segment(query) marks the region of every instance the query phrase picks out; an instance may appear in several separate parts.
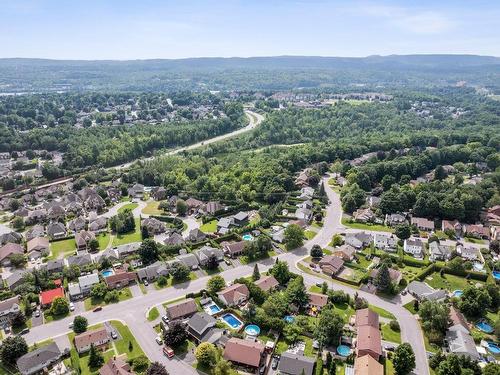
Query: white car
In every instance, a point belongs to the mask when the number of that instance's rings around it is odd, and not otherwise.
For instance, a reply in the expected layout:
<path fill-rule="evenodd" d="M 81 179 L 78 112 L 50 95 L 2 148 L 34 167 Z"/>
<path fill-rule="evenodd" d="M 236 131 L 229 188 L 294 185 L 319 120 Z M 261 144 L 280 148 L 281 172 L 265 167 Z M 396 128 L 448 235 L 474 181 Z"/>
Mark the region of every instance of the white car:
<path fill-rule="evenodd" d="M 159 336 L 157 336 L 155 340 L 156 341 L 158 345 L 162 345 L 163 343 L 163 341 L 161 337 Z"/>
<path fill-rule="evenodd" d="M 72 311 L 76 310 L 75 309 L 75 306 L 73 302 L 70 302 L 69 306 L 69 310 Z"/>

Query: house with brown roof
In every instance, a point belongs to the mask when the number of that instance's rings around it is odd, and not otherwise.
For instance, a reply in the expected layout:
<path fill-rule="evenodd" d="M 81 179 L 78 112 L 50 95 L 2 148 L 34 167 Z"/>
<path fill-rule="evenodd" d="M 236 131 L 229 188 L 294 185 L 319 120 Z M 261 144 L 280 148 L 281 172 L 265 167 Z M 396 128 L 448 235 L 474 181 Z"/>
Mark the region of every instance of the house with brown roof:
<path fill-rule="evenodd" d="M 467 236 L 474 237 L 482 239 L 489 239 L 490 237 L 490 229 L 480 224 L 475 224 L 477 225 L 465 225 L 464 228 L 464 234 Z"/>
<path fill-rule="evenodd" d="M 92 240 L 96 239 L 95 234 L 92 232 L 84 230 L 79 231 L 75 236 L 75 240 L 76 244 L 78 250 L 86 250 Z"/>
<path fill-rule="evenodd" d="M 463 228 L 462 224 L 458 221 L 456 220 L 452 221 L 446 220 L 442 220 L 442 230 L 443 232 L 450 231 L 454 232 L 456 236 L 460 236 L 462 234 Z"/>
<path fill-rule="evenodd" d="M 221 301 L 228 306 L 232 306 L 239 305 L 247 301 L 249 297 L 250 293 L 246 285 L 244 284 L 240 284 L 236 283 L 228 287 L 217 293 L 218 296 Z"/>
<path fill-rule="evenodd" d="M 166 306 L 166 314 L 168 318 L 172 321 L 173 320 L 185 318 L 189 317 L 196 313 L 198 309 L 195 300 L 191 298 L 185 300 L 171 305 Z"/>
<path fill-rule="evenodd" d="M 356 311 L 355 320 L 356 327 L 367 326 L 371 326 L 378 329 L 379 327 L 379 315 L 375 312 L 369 309 L 370 308 L 364 308 L 366 309 L 361 309 Z"/>
<path fill-rule="evenodd" d="M 310 308 L 315 308 L 319 311 L 322 308 L 327 305 L 328 301 L 328 296 L 324 294 L 310 292 L 308 293 L 307 293 L 309 297 L 309 304 L 308 304 Z"/>
<path fill-rule="evenodd" d="M 136 374 L 132 370 L 130 365 L 120 356 L 118 357 L 114 357 L 109 359 L 103 366 L 99 371 L 99 375 L 131 375 Z M 125 357 L 126 360 L 126 356 Z"/>
<path fill-rule="evenodd" d="M 103 326 L 103 328 L 88 331 L 74 337 L 74 341 L 75 347 L 78 353 L 83 353 L 89 350 L 92 344 L 96 347 L 99 347 L 107 344 L 110 340 L 107 330 Z"/>
<path fill-rule="evenodd" d="M 254 368 L 259 368 L 262 361 L 265 347 L 259 342 L 247 340 L 236 338 L 231 338 L 226 343 L 223 357 L 227 360 L 237 364 L 248 366 Z"/>
<path fill-rule="evenodd" d="M 44 237 L 36 237 L 27 242 L 27 253 L 29 258 L 32 259 L 38 259 L 49 254 L 49 242 L 48 238 Z"/>
<path fill-rule="evenodd" d="M 10 257 L 16 254 L 24 254 L 24 247 L 16 243 L 8 243 L 1 247 L 0 248 L 0 265 L 5 266 L 11 265 L 10 264 Z"/>
<path fill-rule="evenodd" d="M 435 228 L 434 221 L 424 218 L 416 217 L 412 217 L 411 220 L 411 225 L 412 225 L 416 226 L 419 230 L 426 231 L 433 231 Z"/>
<path fill-rule="evenodd" d="M 331 255 L 342 258 L 342 260 L 346 262 L 352 262 L 355 256 L 356 250 L 354 247 L 347 244 L 343 245 L 338 247 L 333 250 Z"/>
<path fill-rule="evenodd" d="M 328 256 L 325 256 L 320 260 L 319 265 L 322 271 L 326 274 L 332 276 L 336 275 L 343 267 L 344 263 L 343 259 L 337 256 L 330 255 L 326 255 Z"/>
<path fill-rule="evenodd" d="M 109 289 L 114 289 L 118 288 L 119 289 L 127 286 L 131 283 L 136 281 L 137 276 L 135 272 L 125 272 L 121 273 L 118 273 L 104 278 L 104 280 L 106 284 Z"/>
<path fill-rule="evenodd" d="M 356 350 L 358 358 L 366 355 L 371 355 L 377 362 L 382 355 L 381 334 L 378 327 L 374 327 L 370 325 L 364 325 L 357 328 L 357 345 Z"/>
<path fill-rule="evenodd" d="M 245 246 L 247 242 L 248 241 L 241 241 L 237 242 L 231 243 L 226 242 L 222 243 L 223 250 L 226 255 L 231 257 L 234 258 L 243 254 Z"/>
<path fill-rule="evenodd" d="M 381 364 L 370 355 L 364 355 L 355 359 L 354 366 L 354 374 L 359 375 L 384 375 L 384 368 L 382 364 Z"/>
<path fill-rule="evenodd" d="M 253 283 L 262 290 L 266 292 L 272 291 L 273 290 L 277 287 L 279 286 L 279 282 L 276 280 L 274 276 L 270 275 L 268 276 L 263 276 L 258 280 L 257 280 Z"/>

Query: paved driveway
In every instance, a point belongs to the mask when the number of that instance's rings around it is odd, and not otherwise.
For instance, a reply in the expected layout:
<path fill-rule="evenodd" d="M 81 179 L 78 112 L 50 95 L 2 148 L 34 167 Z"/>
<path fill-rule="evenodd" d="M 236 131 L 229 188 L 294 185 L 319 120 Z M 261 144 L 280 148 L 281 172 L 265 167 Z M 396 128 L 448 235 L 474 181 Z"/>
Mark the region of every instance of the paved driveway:
<path fill-rule="evenodd" d="M 143 295 L 143 294 L 141 290 L 139 285 L 138 284 L 134 284 L 129 287 L 129 288 L 131 292 L 133 298 L 134 297 L 138 297 Z"/>

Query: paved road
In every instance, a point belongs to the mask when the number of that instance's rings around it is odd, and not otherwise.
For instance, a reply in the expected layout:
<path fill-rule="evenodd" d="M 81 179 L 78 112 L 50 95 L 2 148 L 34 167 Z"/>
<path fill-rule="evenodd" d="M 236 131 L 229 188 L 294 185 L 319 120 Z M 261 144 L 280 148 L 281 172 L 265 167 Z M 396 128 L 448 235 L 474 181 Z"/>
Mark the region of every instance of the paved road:
<path fill-rule="evenodd" d="M 264 120 L 264 116 L 258 113 L 251 111 L 247 109 L 245 112 L 246 115 L 249 119 L 249 123 L 246 127 L 209 139 L 187 146 L 183 147 L 164 153 L 159 154 L 158 156 L 170 155 L 174 155 L 180 153 L 184 151 L 192 150 L 200 147 L 206 145 L 226 139 L 236 136 L 249 131 L 253 129 L 257 126 Z M 127 168 L 134 164 L 136 160 L 116 166 L 110 168 L 121 169 Z M 151 157 L 142 159 L 139 160 L 152 160 L 155 156 Z"/>
<path fill-rule="evenodd" d="M 161 348 L 153 341 L 156 335 L 151 327 L 151 323 L 146 320 L 146 311 L 151 307 L 179 297 L 191 292 L 195 292 L 205 287 L 209 276 L 162 290 L 150 290 L 147 295 L 142 295 L 120 303 L 104 307 L 102 311 L 97 313 L 89 312 L 82 313 L 89 321 L 90 325 L 118 318 L 127 324 L 150 360 L 163 362 L 171 373 L 178 374 L 196 373 L 195 369 L 177 359 L 167 361 L 161 352 Z M 396 316 L 401 328 L 402 341 L 411 343 L 415 353 L 417 366 L 414 373 L 420 375 L 429 375 L 428 364 L 421 330 L 417 321 L 402 305 L 399 299 L 387 300 L 371 294 L 357 290 L 348 286 L 331 282 L 330 288 L 337 290 L 342 290 L 352 295 L 356 292 L 371 304 L 381 307 Z M 325 190 L 331 203 L 327 208 L 323 227 L 314 238 L 306 243 L 303 247 L 291 252 L 281 254 L 276 257 L 288 263 L 292 271 L 302 274 L 306 285 L 311 285 L 324 282 L 323 278 L 303 272 L 297 268 L 296 264 L 308 254 L 311 247 L 315 244 L 326 247 L 334 234 L 345 230 L 340 221 L 342 214 L 339 197 L 327 184 L 327 178 L 324 178 Z M 64 334 L 69 332 L 68 325 L 72 318 L 65 319 L 33 328 L 25 337 L 29 344 Z M 253 274 L 253 264 L 240 266 L 220 273 L 227 282 L 243 276 Z M 275 257 L 258 261 L 260 272 L 267 271 L 275 262 Z"/>

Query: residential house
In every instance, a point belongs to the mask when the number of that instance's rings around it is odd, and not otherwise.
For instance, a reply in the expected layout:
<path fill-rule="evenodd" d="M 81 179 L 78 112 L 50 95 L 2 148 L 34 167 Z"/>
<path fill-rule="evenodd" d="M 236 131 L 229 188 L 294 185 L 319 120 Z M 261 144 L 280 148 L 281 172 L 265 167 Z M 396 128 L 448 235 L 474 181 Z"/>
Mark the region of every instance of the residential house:
<path fill-rule="evenodd" d="M 357 327 L 357 345 L 356 350 L 358 358 L 365 355 L 369 355 L 378 361 L 382 355 L 381 334 L 378 326 L 375 327 L 371 325 L 365 325 Z"/>
<path fill-rule="evenodd" d="M 307 186 L 300 189 L 300 195 L 298 198 L 302 200 L 312 200 L 314 196 L 314 189 L 311 187 Z"/>
<path fill-rule="evenodd" d="M 233 216 L 234 221 L 234 225 L 239 226 L 244 226 L 248 224 L 249 220 L 249 216 L 247 212 L 240 212 Z"/>
<path fill-rule="evenodd" d="M 211 201 L 207 203 L 205 207 L 205 210 L 208 215 L 212 215 L 212 216 L 221 211 L 224 210 L 224 206 L 217 201 Z"/>
<path fill-rule="evenodd" d="M 15 296 L 10 298 L 0 301 L 0 326 L 5 326 L 9 325 L 13 316 L 17 313 L 21 311 L 20 302 L 20 296 Z"/>
<path fill-rule="evenodd" d="M 380 203 L 381 199 L 379 196 L 377 196 L 371 195 L 367 197 L 366 202 L 369 206 L 369 207 L 374 208 L 378 207 Z"/>
<path fill-rule="evenodd" d="M 360 357 L 356 357 L 354 364 L 354 374 L 359 375 L 384 375 L 384 366 L 381 364 L 370 355 L 365 355 Z"/>
<path fill-rule="evenodd" d="M 424 218 L 416 217 L 412 217 L 411 220 L 411 225 L 412 225 L 416 226 L 419 230 L 426 231 L 434 231 L 435 228 L 434 221 Z"/>
<path fill-rule="evenodd" d="M 479 261 L 483 262 L 483 259 L 481 254 L 480 249 L 472 246 L 470 246 L 459 244 L 456 248 L 457 252 L 463 259 L 471 261 Z"/>
<path fill-rule="evenodd" d="M 209 342 L 215 344 L 222 335 L 223 334 L 223 330 L 215 328 L 217 320 L 208 314 L 204 312 L 196 312 L 189 320 L 187 323 L 187 331 L 189 335 L 195 339 L 197 343 L 205 342 Z"/>
<path fill-rule="evenodd" d="M 378 329 L 379 327 L 379 315 L 375 312 L 372 310 L 368 308 L 363 308 L 365 309 L 360 309 L 356 311 L 355 316 L 355 322 L 356 328 L 358 328 L 362 326 L 366 326 L 366 325 L 374 327 Z"/>
<path fill-rule="evenodd" d="M 93 232 L 82 230 L 75 235 L 75 240 L 78 252 L 79 251 L 80 251 L 88 249 L 90 242 L 96 239 L 95 235 Z"/>
<path fill-rule="evenodd" d="M 204 206 L 204 202 L 201 201 L 197 199 L 191 197 L 186 200 L 186 204 L 188 209 L 188 211 L 191 215 L 193 213 L 198 212 L 198 210 Z"/>
<path fill-rule="evenodd" d="M 144 195 L 145 188 L 144 185 L 137 183 L 136 183 L 128 189 L 128 192 L 129 196 L 136 198 L 142 198 Z"/>
<path fill-rule="evenodd" d="M 168 246 L 181 246 L 185 244 L 184 237 L 183 239 L 182 235 L 176 232 L 172 232 L 164 241 L 164 244 Z"/>
<path fill-rule="evenodd" d="M 373 237 L 373 241 L 375 248 L 386 251 L 393 252 L 397 251 L 397 240 L 393 235 L 389 234 L 380 233 L 376 233 Z"/>
<path fill-rule="evenodd" d="M 206 234 L 199 229 L 197 227 L 189 232 L 187 239 L 187 241 L 194 243 L 202 242 L 203 241 L 207 238 Z"/>
<path fill-rule="evenodd" d="M 88 331 L 78 335 L 74 337 L 74 341 L 75 347 L 78 353 L 83 353 L 89 351 L 92 345 L 95 347 L 100 347 L 106 345 L 110 340 L 107 330 L 103 327 L 98 329 Z"/>
<path fill-rule="evenodd" d="M 159 201 L 165 200 L 167 196 L 167 192 L 165 188 L 163 187 L 160 187 L 152 189 L 151 197 L 152 196 L 154 200 Z"/>
<path fill-rule="evenodd" d="M 454 233 L 457 237 L 461 236 L 463 231 L 463 227 L 461 223 L 459 221 L 455 220 L 454 221 L 442 220 L 442 231 L 445 232 L 450 231 Z"/>
<path fill-rule="evenodd" d="M 415 238 L 405 239 L 403 248 L 405 253 L 411 254 L 414 257 L 418 259 L 423 259 L 425 255 L 425 246 L 421 239 Z"/>
<path fill-rule="evenodd" d="M 37 237 L 43 237 L 45 234 L 45 230 L 43 225 L 37 224 L 35 225 L 26 231 L 25 235 L 26 241 L 29 241 Z"/>
<path fill-rule="evenodd" d="M 47 216 L 49 220 L 53 220 L 56 221 L 62 219 L 66 216 L 66 212 L 64 208 L 60 205 L 58 204 L 54 204 L 56 205 L 51 205 L 47 210 Z"/>
<path fill-rule="evenodd" d="M 70 266 L 74 265 L 80 267 L 78 268 L 82 268 L 88 265 L 92 264 L 92 258 L 90 254 L 86 253 L 82 253 L 80 254 L 71 256 L 67 258 L 66 257 L 67 265 Z"/>
<path fill-rule="evenodd" d="M 429 250 L 430 254 L 429 259 L 431 261 L 436 261 L 438 260 L 443 261 L 447 261 L 451 259 L 452 254 L 453 250 L 451 246 L 443 245 L 436 241 L 433 241 L 429 243 Z"/>
<path fill-rule="evenodd" d="M 328 301 L 328 296 L 324 294 L 318 293 L 309 292 L 307 293 L 309 298 L 308 307 L 317 311 L 320 311 L 323 307 L 327 305 Z"/>
<path fill-rule="evenodd" d="M 236 306 L 241 304 L 247 301 L 250 294 L 248 289 L 246 285 L 244 284 L 235 283 L 219 292 L 217 294 L 219 298 L 225 305 L 230 306 Z"/>
<path fill-rule="evenodd" d="M 197 305 L 194 299 L 188 297 L 187 299 L 167 306 L 165 310 L 166 310 L 166 314 L 170 321 L 187 318 L 193 315 L 197 312 Z"/>
<path fill-rule="evenodd" d="M 223 358 L 234 363 L 258 369 L 262 363 L 265 347 L 260 342 L 241 339 L 233 337 L 226 342 Z"/>
<path fill-rule="evenodd" d="M 349 262 L 353 261 L 355 257 L 356 249 L 350 245 L 346 244 L 345 244 L 338 247 L 333 250 L 331 255 L 342 258 L 345 262 Z"/>
<path fill-rule="evenodd" d="M 8 266 L 11 264 L 10 259 L 13 255 L 23 255 L 24 253 L 24 247 L 16 243 L 8 243 L 1 247 L 0 248 L 0 265 L 3 266 Z"/>
<path fill-rule="evenodd" d="M 57 298 L 64 298 L 65 295 L 63 287 L 60 286 L 53 289 L 45 291 L 40 292 L 40 304 L 43 308 L 47 308 L 51 306 L 52 302 Z"/>
<path fill-rule="evenodd" d="M 143 281 L 144 280 L 152 281 L 161 276 L 167 276 L 169 272 L 164 262 L 158 261 L 154 263 L 138 270 L 137 271 L 137 275 L 139 280 Z"/>
<path fill-rule="evenodd" d="M 445 337 L 446 341 L 448 344 L 448 352 L 461 356 L 462 355 L 468 357 L 473 360 L 479 360 L 480 356 L 476 348 L 474 340 L 469 332 L 461 325 L 452 325 L 448 330 Z"/>
<path fill-rule="evenodd" d="M 167 230 L 166 226 L 164 223 L 157 219 L 152 217 L 149 217 L 144 219 L 141 223 L 141 227 L 142 229 L 146 229 L 148 234 L 152 236 L 153 235 L 155 235 L 163 233 Z"/>
<path fill-rule="evenodd" d="M 64 260 L 62 259 L 58 259 L 54 260 L 49 260 L 49 261 L 40 267 L 44 269 L 50 273 L 58 272 L 62 272 L 64 268 Z"/>
<path fill-rule="evenodd" d="M 65 208 L 67 214 L 80 215 L 84 213 L 84 208 L 82 203 L 78 202 L 71 202 L 67 204 Z"/>
<path fill-rule="evenodd" d="M 261 276 L 259 280 L 254 281 L 254 284 L 258 287 L 265 292 L 270 292 L 277 288 L 279 286 L 279 282 L 275 279 L 275 277 L 271 275 L 266 275 L 268 276 Z"/>
<path fill-rule="evenodd" d="M 217 232 L 222 235 L 227 234 L 232 226 L 234 226 L 234 217 L 223 217 L 218 220 L 217 225 Z"/>
<path fill-rule="evenodd" d="M 316 363 L 314 358 L 307 357 L 301 354 L 296 353 L 284 352 L 281 356 L 279 361 L 278 370 L 280 374 L 287 375 L 312 375 L 314 370 L 315 364 Z"/>
<path fill-rule="evenodd" d="M 38 209 L 31 211 L 28 213 L 27 222 L 29 224 L 39 223 L 43 222 L 47 220 L 47 211 L 44 209 Z"/>
<path fill-rule="evenodd" d="M 19 272 L 14 272 L 9 276 L 5 279 L 5 281 L 9 290 L 14 291 L 16 288 L 24 283 L 24 275 L 28 273 L 29 272 L 23 271 L 17 271 Z"/>
<path fill-rule="evenodd" d="M 304 208 L 300 208 L 295 211 L 295 217 L 300 220 L 304 220 L 306 222 L 310 222 L 310 221 L 312 218 L 313 213 L 310 209 Z"/>
<path fill-rule="evenodd" d="M 205 267 L 209 262 L 211 257 L 215 257 L 216 261 L 219 262 L 223 261 L 224 257 L 224 253 L 223 250 L 215 248 L 208 246 L 205 245 L 199 249 L 193 251 L 193 253 L 198 259 L 200 266 Z"/>
<path fill-rule="evenodd" d="M 387 214 L 385 218 L 385 225 L 390 226 L 395 226 L 403 224 L 407 224 L 407 221 L 405 216 L 401 214 L 397 213 L 395 214 Z"/>
<path fill-rule="evenodd" d="M 93 211 L 100 212 L 105 208 L 106 204 L 104 200 L 99 194 L 95 193 L 90 195 L 85 199 L 84 203 L 84 207 L 85 207 L 87 211 Z"/>
<path fill-rule="evenodd" d="M 127 286 L 131 283 L 135 281 L 136 281 L 137 276 L 135 272 L 124 272 L 122 273 L 118 273 L 104 278 L 104 280 L 106 284 L 109 289 L 120 289 Z"/>
<path fill-rule="evenodd" d="M 88 229 L 94 233 L 99 233 L 107 231 L 108 226 L 108 222 L 106 217 L 100 216 L 94 220 L 89 223 Z"/>
<path fill-rule="evenodd" d="M 326 255 L 328 256 L 325 256 L 320 260 L 319 265 L 322 271 L 326 274 L 330 276 L 334 276 L 340 272 L 340 271 L 343 267 L 344 263 L 343 259 L 337 256 L 330 255 Z"/>
<path fill-rule="evenodd" d="M 83 294 L 80 287 L 78 283 L 69 283 L 68 286 L 68 295 L 71 301 L 74 301 L 79 299 L 83 297 Z"/>
<path fill-rule="evenodd" d="M 51 222 L 47 227 L 47 232 L 48 236 L 52 239 L 58 239 L 66 237 L 66 228 L 64 224 L 60 222 Z"/>
<path fill-rule="evenodd" d="M 490 238 L 490 230 L 489 228 L 479 224 L 477 225 L 467 225 L 469 224 L 463 226 L 464 235 L 471 237 L 475 237 L 476 238 L 489 240 Z"/>
<path fill-rule="evenodd" d="M 117 246 L 110 249 L 106 249 L 102 254 L 99 259 L 108 259 L 112 262 L 118 261 L 123 259 L 137 251 L 139 249 L 141 242 L 134 242 L 136 243 L 131 243 Z"/>
<path fill-rule="evenodd" d="M 346 233 L 345 238 L 345 243 L 354 247 L 355 249 L 360 250 L 370 245 L 372 241 L 372 235 L 368 233 L 364 232 L 357 232 L 353 233 Z"/>
<path fill-rule="evenodd" d="M 369 208 L 363 209 L 364 208 L 360 208 L 353 213 L 353 218 L 356 222 L 365 223 L 372 222 L 375 220 L 376 216 L 373 211 Z"/>
<path fill-rule="evenodd" d="M 182 263 L 183 264 L 191 270 L 195 270 L 199 268 L 199 263 L 198 259 L 194 254 L 190 253 L 185 253 L 187 254 L 182 254 L 176 257 L 177 261 Z"/>
<path fill-rule="evenodd" d="M 99 375 L 135 375 L 135 371 L 134 373 L 129 363 L 125 359 L 127 358 L 125 354 L 121 356 L 117 357 L 114 356 L 107 361 L 99 370 Z"/>
<path fill-rule="evenodd" d="M 402 273 L 398 270 L 391 268 L 388 269 L 390 277 L 392 283 L 398 285 L 402 278 Z M 370 272 L 370 277 L 373 279 L 375 279 L 378 273 L 378 269 L 372 269 Z"/>
<path fill-rule="evenodd" d="M 79 216 L 69 222 L 68 225 L 69 230 L 75 233 L 85 229 L 86 225 L 86 221 L 83 217 Z"/>
<path fill-rule="evenodd" d="M 80 287 L 81 292 L 85 295 L 91 292 L 92 287 L 100 282 L 99 277 L 97 273 L 92 273 L 88 275 L 80 276 L 78 279 L 78 283 Z"/>
<path fill-rule="evenodd" d="M 58 346 L 54 341 L 52 343 L 36 349 L 25 354 L 18 358 L 16 364 L 21 375 L 31 375 L 43 372 L 60 361 L 62 354 Z"/>
<path fill-rule="evenodd" d="M 27 253 L 29 259 L 38 259 L 46 256 L 50 253 L 49 246 L 49 242 L 48 238 L 44 237 L 38 237 L 32 239 L 27 242 Z"/>
<path fill-rule="evenodd" d="M 221 244 L 224 252 L 225 254 L 226 255 L 232 258 L 235 258 L 243 254 L 245 246 L 247 242 L 247 241 L 242 240 L 244 241 L 232 242 L 234 243 L 224 242 Z"/>
<path fill-rule="evenodd" d="M 414 296 L 417 300 L 422 301 L 428 300 L 433 301 L 439 301 L 445 299 L 447 295 L 446 291 L 441 289 L 437 290 L 431 287 L 427 284 L 423 282 L 414 280 L 408 284 L 407 289 L 408 293 Z"/>

